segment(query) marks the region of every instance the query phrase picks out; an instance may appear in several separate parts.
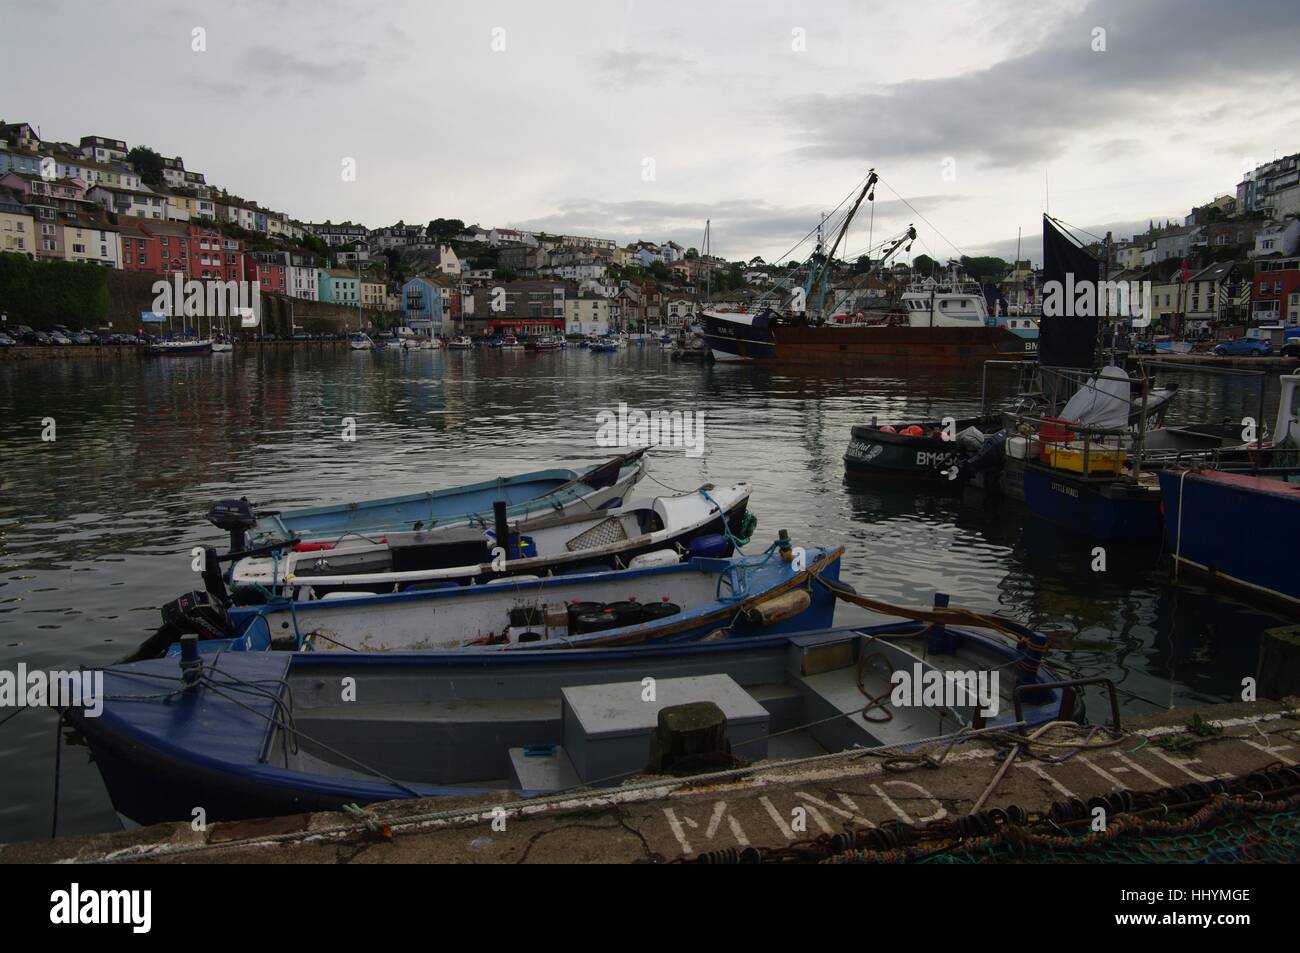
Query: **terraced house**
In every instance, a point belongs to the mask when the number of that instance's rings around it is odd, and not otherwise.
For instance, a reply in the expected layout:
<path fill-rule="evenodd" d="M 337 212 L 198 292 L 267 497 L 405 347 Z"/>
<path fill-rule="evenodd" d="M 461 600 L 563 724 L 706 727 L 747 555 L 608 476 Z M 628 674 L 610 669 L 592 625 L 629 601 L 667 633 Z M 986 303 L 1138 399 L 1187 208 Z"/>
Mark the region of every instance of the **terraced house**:
<path fill-rule="evenodd" d="M 345 269 L 332 268 L 319 270 L 317 281 L 320 301 L 355 307 L 360 303 L 360 279 L 356 273 Z"/>
<path fill-rule="evenodd" d="M 7 188 L 0 188 L 0 252 L 17 254 L 35 259 L 37 243 L 35 219 L 27 210 L 14 192 Z"/>

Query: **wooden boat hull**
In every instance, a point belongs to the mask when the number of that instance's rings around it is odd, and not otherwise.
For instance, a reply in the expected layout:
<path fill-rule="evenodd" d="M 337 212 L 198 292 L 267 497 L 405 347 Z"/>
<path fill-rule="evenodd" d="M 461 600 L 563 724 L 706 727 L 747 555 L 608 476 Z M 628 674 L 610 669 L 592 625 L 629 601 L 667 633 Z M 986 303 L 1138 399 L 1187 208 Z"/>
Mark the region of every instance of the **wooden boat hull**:
<path fill-rule="evenodd" d="M 1288 534 L 1282 529 L 1296 526 L 1300 520 L 1300 487 L 1276 479 L 1219 471 L 1164 470 L 1158 475 L 1164 499 L 1166 545 L 1180 572 L 1191 572 L 1228 586 L 1249 597 L 1263 597 L 1292 611 L 1300 611 L 1300 576 L 1296 572 Z"/>

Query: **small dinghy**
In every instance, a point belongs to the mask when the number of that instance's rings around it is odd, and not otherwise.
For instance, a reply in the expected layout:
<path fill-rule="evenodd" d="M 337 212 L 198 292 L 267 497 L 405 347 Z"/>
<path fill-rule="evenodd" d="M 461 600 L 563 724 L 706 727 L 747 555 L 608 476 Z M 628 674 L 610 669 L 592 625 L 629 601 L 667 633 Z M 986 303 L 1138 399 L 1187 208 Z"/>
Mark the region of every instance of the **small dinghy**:
<path fill-rule="evenodd" d="M 756 522 L 747 509 L 752 485 L 742 482 L 721 488 L 709 484 L 692 493 L 635 500 L 619 508 L 595 513 L 547 514 L 493 528 L 455 528 L 392 534 L 373 542 L 353 537 L 334 543 L 296 543 L 286 551 L 245 557 L 233 563 L 227 578 L 209 569 L 205 574 L 208 592 L 225 600 L 228 586 L 245 597 L 250 590 L 307 601 L 342 591 L 377 593 L 404 591 L 437 582 L 484 582 L 502 575 L 552 575 L 599 569 L 622 569 L 694 556 L 732 556 L 732 538 L 747 543 Z"/>
<path fill-rule="evenodd" d="M 192 592 L 163 607 L 163 626 L 132 656 L 139 659 L 161 653 L 187 632 L 201 635 L 203 652 L 289 650 L 388 652 L 486 646 L 560 648 L 745 636 L 760 632 L 825 627 L 832 622 L 835 597 L 812 583 L 815 578 L 838 580 L 842 549 L 794 547 L 785 533 L 761 555 L 657 560 L 621 572 L 594 567 L 589 571 L 539 578 L 532 575 L 505 576 L 483 584 L 463 586 L 451 581 L 431 583 L 392 594 L 338 593 L 313 601 L 274 600 L 263 605 L 229 608 L 206 592 Z"/>
<path fill-rule="evenodd" d="M 206 516 L 209 521 L 230 533 L 231 552 L 302 540 L 331 541 L 347 536 L 373 537 L 390 532 L 410 532 L 465 525 L 489 526 L 495 502 L 506 502 L 506 515 L 512 522 L 543 514 L 588 513 L 619 506 L 644 474 L 643 448 L 580 471 L 561 469 L 539 471 L 437 491 L 293 510 L 260 512 L 246 499 L 215 500 Z"/>
<path fill-rule="evenodd" d="M 727 769 L 762 760 L 786 761 L 854 749 L 899 748 L 984 727 L 1030 730 L 1052 720 L 1082 718 L 1077 695 L 1040 660 L 1046 637 L 1025 628 L 1018 644 L 1012 639 L 914 620 L 695 643 L 562 651 L 470 651 L 380 655 L 357 653 L 199 653 L 116 666 L 104 671 L 102 713 L 71 709 L 66 714 L 87 741 L 117 813 L 142 824 L 190 819 L 199 804 L 210 822 L 339 809 L 345 805 L 434 796 L 500 795 L 503 790 L 528 796 L 619 785 L 640 774 Z M 665 709 L 708 702 L 726 727 L 716 751 L 698 753 L 689 765 L 675 762 L 659 728 Z M 937 680 L 947 689 L 934 699 L 920 688 Z M 913 683 L 911 692 L 896 691 L 900 675 Z"/>

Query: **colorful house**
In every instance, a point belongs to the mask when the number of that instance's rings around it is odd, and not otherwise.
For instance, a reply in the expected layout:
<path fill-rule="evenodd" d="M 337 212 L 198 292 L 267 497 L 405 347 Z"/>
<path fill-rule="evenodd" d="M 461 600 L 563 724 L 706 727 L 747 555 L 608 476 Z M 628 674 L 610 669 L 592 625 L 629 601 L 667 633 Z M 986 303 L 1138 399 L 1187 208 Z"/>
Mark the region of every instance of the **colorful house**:
<path fill-rule="evenodd" d="M 414 330 L 417 335 L 439 337 L 444 334 L 444 323 L 450 319 L 449 296 L 451 292 L 450 281 L 442 276 L 438 278 L 416 277 L 411 279 L 402 287 L 403 323 Z"/>

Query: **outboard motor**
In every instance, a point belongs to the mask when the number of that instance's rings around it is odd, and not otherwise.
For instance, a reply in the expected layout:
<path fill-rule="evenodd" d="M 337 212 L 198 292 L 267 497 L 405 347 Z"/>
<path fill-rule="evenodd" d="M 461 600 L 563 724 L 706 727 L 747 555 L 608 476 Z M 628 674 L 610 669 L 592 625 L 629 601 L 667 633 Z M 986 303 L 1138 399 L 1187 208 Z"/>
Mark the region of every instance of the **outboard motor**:
<path fill-rule="evenodd" d="M 247 532 L 256 525 L 258 518 L 254 505 L 249 502 L 245 496 L 238 499 L 225 499 L 213 501 L 205 518 L 217 527 L 228 531 L 230 535 L 230 551 L 235 552 L 243 549 Z"/>
<path fill-rule="evenodd" d="M 164 605 L 161 611 L 164 628 L 169 627 L 180 633 L 195 633 L 202 639 L 216 639 L 229 637 L 229 622 L 225 605 L 207 592 L 197 590 L 186 594 Z"/>
<path fill-rule="evenodd" d="M 205 591 L 193 591 L 163 606 L 161 612 L 163 624 L 131 654 L 119 660 L 119 664 L 160 657 L 185 634 L 197 634 L 200 639 L 226 638 L 230 635 L 225 603 Z"/>

